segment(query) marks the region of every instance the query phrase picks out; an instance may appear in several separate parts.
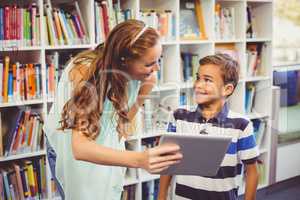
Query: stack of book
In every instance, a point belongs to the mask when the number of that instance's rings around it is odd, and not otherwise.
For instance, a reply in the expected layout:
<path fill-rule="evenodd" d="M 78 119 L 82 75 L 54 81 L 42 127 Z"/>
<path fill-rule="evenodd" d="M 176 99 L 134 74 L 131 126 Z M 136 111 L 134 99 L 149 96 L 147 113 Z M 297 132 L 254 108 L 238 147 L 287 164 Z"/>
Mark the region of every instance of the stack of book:
<path fill-rule="evenodd" d="M 23 160 L 19 162 L 9 164 L 9 166 L 0 169 L 0 199 L 14 200 L 33 199 L 45 199 L 47 194 L 46 173 L 46 163 L 45 158 L 40 158 L 33 160 Z"/>
<path fill-rule="evenodd" d="M 6 103 L 9 102 L 16 102 L 26 100 L 30 100 L 37 99 L 41 98 L 42 94 L 41 66 L 42 65 L 38 63 L 34 63 L 22 64 L 19 62 L 11 62 L 10 56 L 5 56 L 3 60 L 0 60 L 0 102 Z"/>
<path fill-rule="evenodd" d="M 109 31 L 116 25 L 126 20 L 131 19 L 133 18 L 132 14 L 132 10 L 130 9 L 121 10 L 120 3 L 120 1 L 104 0 L 98 0 L 100 1 L 96 1 L 94 6 L 95 12 L 95 21 L 96 39 L 96 43 L 100 43 L 103 42 L 108 35 Z"/>
<path fill-rule="evenodd" d="M 175 16 L 171 10 L 162 10 L 164 11 L 156 10 L 142 10 L 140 13 L 140 19 L 145 22 L 148 26 L 155 28 L 160 34 L 162 41 L 173 41 L 175 38 Z"/>
<path fill-rule="evenodd" d="M 158 198 L 159 182 L 159 180 L 151 180 L 153 181 L 146 182 L 142 184 L 142 200 L 154 200 Z"/>
<path fill-rule="evenodd" d="M 18 112 L 13 115 L 11 110 L 1 112 L 2 117 L 1 121 L 2 126 L 0 127 L 2 131 L 3 137 L 3 144 L 0 148 L 4 147 L 4 156 L 7 156 L 19 154 L 34 152 L 44 149 L 44 136 L 42 128 L 43 126 L 43 121 L 41 115 L 31 110 L 30 107 L 26 107 L 25 109 Z M 10 113 L 10 118 L 7 117 L 8 113 Z M 6 127 L 3 126 L 6 125 Z"/>
<path fill-rule="evenodd" d="M 44 11 L 45 15 L 44 16 L 43 25 L 47 31 L 47 44 L 51 46 L 64 45 L 69 45 L 84 44 L 88 43 L 88 39 L 89 39 L 87 30 L 77 1 L 76 1 L 70 5 L 63 5 L 63 8 L 52 8 L 52 5 L 50 1 L 51 0 L 47 0 L 44 6 Z"/>
<path fill-rule="evenodd" d="M 247 83 L 246 86 L 245 104 L 245 111 L 246 113 L 250 113 L 253 112 L 253 108 L 255 103 L 255 97 L 256 87 L 254 83 Z"/>
<path fill-rule="evenodd" d="M 129 186 L 125 186 L 124 189 L 123 194 L 122 192 L 121 200 L 133 200 L 137 199 L 135 197 L 136 193 L 135 195 L 136 191 L 136 187 L 135 185 L 131 185 Z"/>
<path fill-rule="evenodd" d="M 181 52 L 182 66 L 183 81 L 188 82 L 195 81 L 196 79 L 196 74 L 198 70 L 199 66 L 199 57 L 197 54 L 193 54 L 188 52 Z"/>
<path fill-rule="evenodd" d="M 251 5 L 248 4 L 247 7 L 247 20 L 246 37 L 249 38 L 255 38 L 257 36 L 256 29 L 256 19 L 254 13 L 253 15 L 253 11 Z"/>
<path fill-rule="evenodd" d="M 247 45 L 246 60 L 247 72 L 247 76 L 251 77 L 256 76 L 262 75 L 266 73 L 264 70 L 265 70 L 266 66 L 266 62 L 264 54 L 266 50 L 266 45 L 263 43 L 250 43 L 248 44 Z"/>
<path fill-rule="evenodd" d="M 188 0 L 184 1 L 181 1 L 180 6 L 180 29 L 179 31 L 181 40 L 206 40 L 207 38 L 205 24 L 203 14 L 202 5 L 201 0 L 196 0 L 194 1 Z"/>
<path fill-rule="evenodd" d="M 215 6 L 215 36 L 217 40 L 222 40 L 235 39 L 235 9 L 232 7 L 224 7 L 222 8 L 221 4 L 217 3 Z"/>
<path fill-rule="evenodd" d="M 40 45 L 40 30 L 41 32 L 40 23 L 40 16 L 38 8 L 36 3 L 32 3 L 27 7 L 23 8 L 16 5 L 0 7 L 0 47 L 13 47 L 32 46 L 36 46 Z"/>

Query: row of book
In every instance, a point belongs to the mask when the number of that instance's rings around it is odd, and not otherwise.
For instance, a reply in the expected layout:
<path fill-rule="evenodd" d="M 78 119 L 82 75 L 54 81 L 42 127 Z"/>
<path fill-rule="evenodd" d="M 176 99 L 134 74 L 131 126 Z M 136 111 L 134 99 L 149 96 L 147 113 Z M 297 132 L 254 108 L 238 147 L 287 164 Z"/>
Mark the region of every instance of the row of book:
<path fill-rule="evenodd" d="M 19 162 L 8 164 L 10 165 L 4 168 L 2 166 L 0 170 L 1 171 L 0 176 L 0 199 L 5 200 L 21 200 L 30 199 L 34 200 L 41 199 L 45 199 L 47 194 L 46 171 L 46 163 L 45 158 L 38 158 L 31 160 L 23 160 Z"/>
<path fill-rule="evenodd" d="M 175 21 L 175 17 L 174 13 L 170 10 L 162 10 L 164 11 L 158 10 L 142 10 L 140 13 L 140 19 L 145 22 L 148 26 L 155 28 L 160 34 L 162 42 L 163 41 L 173 41 L 175 38 L 176 33 L 175 30 L 176 30 L 175 25 L 176 27 Z"/>
<path fill-rule="evenodd" d="M 262 75 L 266 73 L 264 70 L 265 70 L 266 64 L 266 54 L 265 56 L 267 45 L 264 43 L 251 43 L 247 44 L 246 60 L 247 72 L 247 76 L 251 77 L 256 76 Z"/>
<path fill-rule="evenodd" d="M 220 40 L 226 40 L 233 39 L 236 37 L 235 28 L 235 8 L 233 7 L 221 7 L 223 6 L 219 3 L 218 2 L 215 6 L 215 14 L 214 12 L 215 20 L 215 39 Z"/>
<path fill-rule="evenodd" d="M 5 56 L 2 62 L 0 59 L 0 102 L 15 102 L 25 100 L 29 100 L 41 98 L 42 92 L 41 65 L 37 63 L 21 64 L 20 62 L 11 62 L 9 56 Z"/>
<path fill-rule="evenodd" d="M 63 45 L 67 45 L 84 44 L 88 43 L 88 33 L 84 23 L 81 11 L 79 5 L 77 1 L 60 5 L 60 8 L 56 7 L 57 8 L 52 8 L 51 0 L 47 0 L 44 6 L 45 15 L 44 16 L 43 25 L 47 31 L 47 44 L 51 46 Z"/>
<path fill-rule="evenodd" d="M 159 180 L 153 180 L 148 182 L 142 183 L 142 200 L 156 200 L 158 198 L 159 184 Z"/>
<path fill-rule="evenodd" d="M 3 135 L 0 136 L 3 137 L 3 144 L 0 148 L 4 147 L 4 152 L 2 149 L 4 156 L 8 156 L 13 155 L 38 151 L 44 149 L 44 144 L 45 140 L 42 128 L 43 126 L 43 121 L 41 115 L 33 111 L 32 111 L 30 107 L 26 107 L 25 110 L 22 110 L 14 114 L 9 110 L 5 112 L 0 113 L 2 116 L 2 125 L 1 127 Z M 9 116 L 7 116 L 9 112 Z"/>
<path fill-rule="evenodd" d="M 253 38 L 257 37 L 256 19 L 256 17 L 254 13 L 251 5 L 249 4 L 247 4 L 247 19 L 246 36 L 248 38 Z"/>
<path fill-rule="evenodd" d="M 64 68 L 63 67 L 59 62 L 59 53 L 56 51 L 49 54 L 47 54 L 46 57 L 46 89 L 47 97 L 50 98 L 54 98 L 57 86 L 62 73 Z"/>
<path fill-rule="evenodd" d="M 183 52 L 181 53 L 182 65 L 182 70 L 183 78 L 181 78 L 183 81 L 188 82 L 195 81 L 196 79 L 196 74 L 198 70 L 199 66 L 199 57 L 197 54 L 193 54 L 188 52 Z"/>
<path fill-rule="evenodd" d="M 95 1 L 94 5 L 95 13 L 95 25 L 96 39 L 96 43 L 100 43 L 103 42 L 108 35 L 109 31 L 116 25 L 126 20 L 131 19 L 133 18 L 132 14 L 132 10 L 130 9 L 121 10 L 120 1 L 105 0 L 101 0 L 99 1 Z"/>
<path fill-rule="evenodd" d="M 0 46 L 6 47 L 25 46 L 36 46 L 40 45 L 40 29 L 41 31 L 40 22 L 40 17 L 39 10 L 36 3 L 32 3 L 27 7 L 20 7 L 16 5 L 0 7 Z"/>
<path fill-rule="evenodd" d="M 265 119 L 255 119 L 251 120 L 253 124 L 253 128 L 254 134 L 256 140 L 256 144 L 258 147 L 262 147 L 267 128 L 267 120 Z"/>
<path fill-rule="evenodd" d="M 203 40 L 207 39 L 205 24 L 203 15 L 202 4 L 201 0 L 188 0 L 186 1 L 180 1 L 180 23 L 179 21 L 180 27 L 179 33 L 180 35 L 180 39 L 185 40 Z"/>
<path fill-rule="evenodd" d="M 246 85 L 245 102 L 245 113 L 250 113 L 254 111 L 253 109 L 254 109 L 256 93 L 256 87 L 255 83 L 250 82 L 252 83 L 247 83 Z"/>
<path fill-rule="evenodd" d="M 135 199 L 136 195 L 136 186 L 134 185 L 128 185 L 130 186 L 125 186 L 123 191 L 122 193 L 121 200 L 135 200 L 136 198 Z"/>

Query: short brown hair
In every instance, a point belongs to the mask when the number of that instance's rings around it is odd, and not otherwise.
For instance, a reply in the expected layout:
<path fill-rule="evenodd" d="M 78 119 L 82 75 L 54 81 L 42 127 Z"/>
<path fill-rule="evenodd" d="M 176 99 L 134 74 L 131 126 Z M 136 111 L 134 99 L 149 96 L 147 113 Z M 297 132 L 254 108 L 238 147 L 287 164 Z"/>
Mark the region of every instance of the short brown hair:
<path fill-rule="evenodd" d="M 237 85 L 239 80 L 239 63 L 232 58 L 232 57 L 227 54 L 217 54 L 215 55 L 210 55 L 203 58 L 199 60 L 200 67 L 203 65 L 212 64 L 220 67 L 222 73 L 222 77 L 225 85 L 230 83 L 233 84 L 233 85 L 235 89 Z"/>

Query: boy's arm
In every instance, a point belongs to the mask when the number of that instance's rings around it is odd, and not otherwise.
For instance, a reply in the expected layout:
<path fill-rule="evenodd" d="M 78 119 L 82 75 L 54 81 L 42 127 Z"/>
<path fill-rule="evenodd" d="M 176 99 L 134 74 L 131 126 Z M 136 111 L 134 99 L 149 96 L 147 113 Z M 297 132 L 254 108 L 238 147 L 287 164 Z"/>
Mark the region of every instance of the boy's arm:
<path fill-rule="evenodd" d="M 169 186 L 172 178 L 172 176 L 166 175 L 161 175 L 160 178 L 159 189 L 158 200 L 165 200 L 167 199 L 168 191 Z"/>
<path fill-rule="evenodd" d="M 244 200 L 255 200 L 256 198 L 256 193 L 258 182 L 259 175 L 257 170 L 257 166 L 256 162 L 252 164 L 247 164 L 245 165 L 246 171 L 246 186 L 245 191 Z"/>

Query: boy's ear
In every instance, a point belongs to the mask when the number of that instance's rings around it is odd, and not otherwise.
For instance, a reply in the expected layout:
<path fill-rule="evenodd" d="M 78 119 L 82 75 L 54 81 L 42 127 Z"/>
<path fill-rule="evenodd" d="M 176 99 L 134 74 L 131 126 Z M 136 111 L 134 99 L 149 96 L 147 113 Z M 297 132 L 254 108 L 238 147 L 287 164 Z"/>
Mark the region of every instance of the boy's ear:
<path fill-rule="evenodd" d="M 233 93 L 234 89 L 234 85 L 231 83 L 229 83 L 225 85 L 224 88 L 224 92 L 223 90 L 224 94 L 223 95 L 227 97 L 231 95 Z"/>

